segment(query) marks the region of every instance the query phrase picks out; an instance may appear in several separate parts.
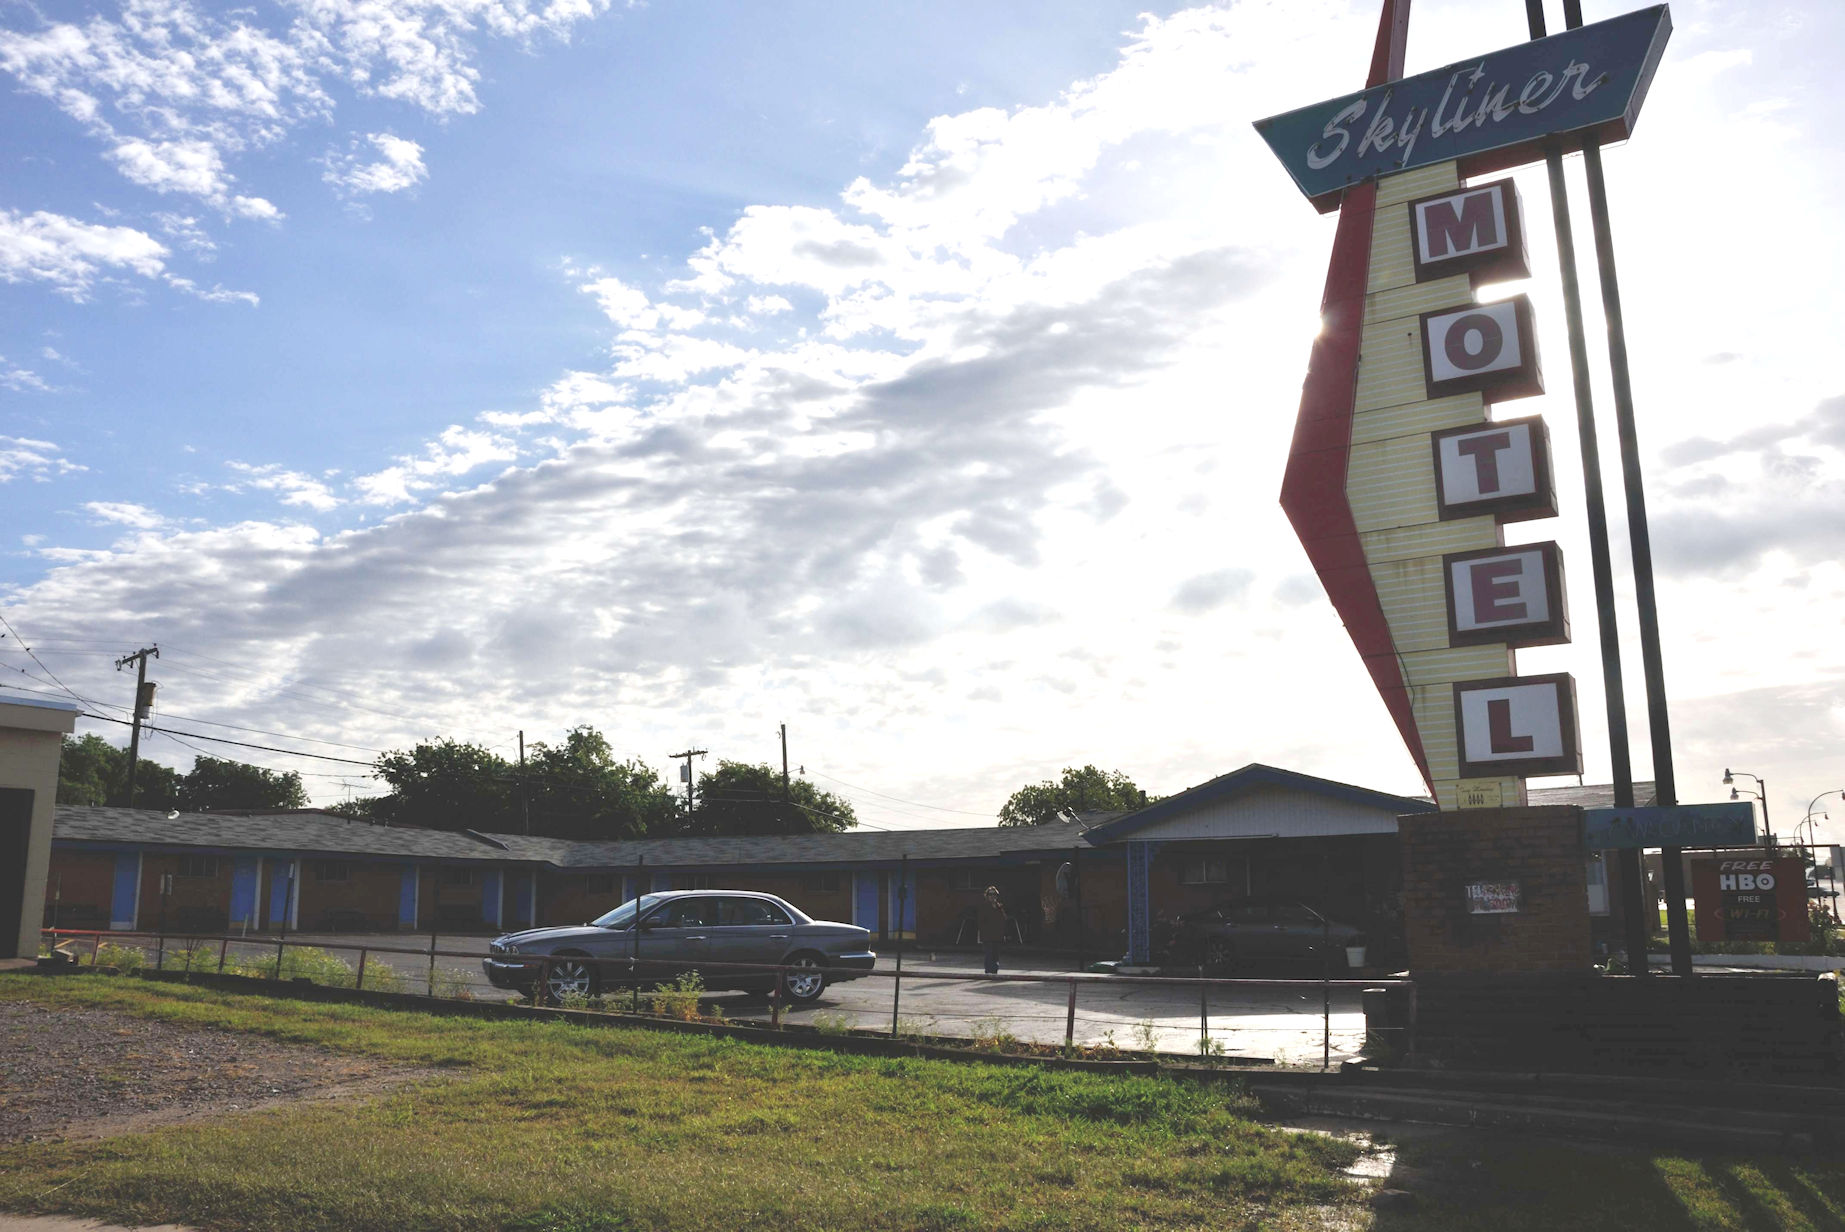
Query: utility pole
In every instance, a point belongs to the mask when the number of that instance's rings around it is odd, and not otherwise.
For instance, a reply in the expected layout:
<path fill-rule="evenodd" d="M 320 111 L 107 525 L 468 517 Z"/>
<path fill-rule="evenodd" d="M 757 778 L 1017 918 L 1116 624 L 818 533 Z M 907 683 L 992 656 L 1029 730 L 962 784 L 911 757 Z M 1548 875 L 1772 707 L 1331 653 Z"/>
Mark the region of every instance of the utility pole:
<path fill-rule="evenodd" d="M 780 734 L 782 758 L 782 781 L 785 803 L 791 803 L 790 782 L 786 724 L 780 724 Z"/>
<path fill-rule="evenodd" d="M 149 656 L 159 658 L 158 645 L 144 648 L 116 660 L 115 667 L 119 671 L 131 662 L 137 664 L 137 682 L 133 715 L 127 779 L 127 807 L 134 807 L 138 759 L 138 750 L 142 721 L 150 711 L 156 685 L 146 680 L 146 664 Z"/>
<path fill-rule="evenodd" d="M 671 755 L 672 759 L 678 760 L 683 759 L 685 764 L 682 770 L 682 778 L 686 785 L 687 810 L 689 817 L 694 807 L 694 781 L 693 758 L 706 755 L 708 750 L 688 748 L 688 750 Z"/>
<path fill-rule="evenodd" d="M 522 834 L 530 835 L 529 805 L 527 792 L 525 748 L 522 729 L 518 733 L 519 763 L 519 791 L 522 825 Z"/>

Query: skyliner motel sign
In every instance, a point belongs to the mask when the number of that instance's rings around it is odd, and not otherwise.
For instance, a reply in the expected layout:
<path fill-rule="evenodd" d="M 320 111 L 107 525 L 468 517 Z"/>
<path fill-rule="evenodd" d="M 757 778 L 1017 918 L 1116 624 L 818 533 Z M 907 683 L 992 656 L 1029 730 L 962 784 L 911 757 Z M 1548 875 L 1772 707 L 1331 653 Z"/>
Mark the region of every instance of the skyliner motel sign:
<path fill-rule="evenodd" d="M 1323 307 L 1283 486 L 1282 503 L 1439 807 L 1523 805 L 1525 777 L 1582 772 L 1574 682 L 1568 674 L 1518 675 L 1515 650 L 1570 641 L 1562 552 L 1554 541 L 1506 546 L 1504 524 L 1557 515 L 1547 427 L 1539 416 L 1491 418 L 1490 407 L 1545 391 L 1532 307 L 1522 293 L 1479 303 L 1475 287 L 1530 277 L 1520 196 L 1512 180 L 1467 180 L 1539 159 L 1560 136 L 1621 140 L 1631 131 L 1671 30 L 1669 12 L 1663 4 L 1263 120 L 1255 125 L 1311 204 L 1340 214 Z M 1373 81 L 1391 74 L 1374 64 Z"/>

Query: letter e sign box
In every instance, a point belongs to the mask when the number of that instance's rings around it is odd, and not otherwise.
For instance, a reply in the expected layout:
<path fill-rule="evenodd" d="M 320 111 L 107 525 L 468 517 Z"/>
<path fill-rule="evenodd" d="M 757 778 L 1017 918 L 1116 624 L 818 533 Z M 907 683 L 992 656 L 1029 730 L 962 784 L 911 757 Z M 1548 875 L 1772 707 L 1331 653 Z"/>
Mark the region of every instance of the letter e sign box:
<path fill-rule="evenodd" d="M 1513 647 L 1560 644 L 1570 640 L 1559 545 L 1549 542 L 1509 548 L 1495 548 L 1448 554 L 1444 558 L 1449 644 L 1457 646 L 1502 642 Z"/>

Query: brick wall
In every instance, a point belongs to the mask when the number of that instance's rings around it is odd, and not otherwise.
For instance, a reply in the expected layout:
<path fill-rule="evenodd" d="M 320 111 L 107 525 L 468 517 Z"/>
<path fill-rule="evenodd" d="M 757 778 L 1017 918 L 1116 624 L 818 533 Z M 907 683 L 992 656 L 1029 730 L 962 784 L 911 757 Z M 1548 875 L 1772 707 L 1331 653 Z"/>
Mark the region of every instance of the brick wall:
<path fill-rule="evenodd" d="M 1403 926 L 1412 974 L 1585 971 L 1592 962 L 1580 809 L 1565 806 L 1453 811 L 1398 818 L 1403 878 Z M 1521 908 L 1514 914 L 1474 914 L 1468 909 L 1467 886 L 1483 882 L 1518 882 Z"/>
<path fill-rule="evenodd" d="M 172 888 L 164 903 L 165 926 L 170 931 L 220 932 L 228 925 L 234 860 L 228 855 L 205 855 L 197 858 L 216 866 L 208 876 L 185 876 L 186 858 L 179 854 L 147 853 L 142 861 L 139 927 L 149 929 L 159 928 L 163 917 L 161 887 L 163 875 L 172 875 Z"/>
<path fill-rule="evenodd" d="M 53 912 L 52 893 L 58 893 L 58 926 L 64 928 L 105 929 L 109 927 L 116 859 L 114 852 L 79 852 L 54 849 L 51 856 L 45 908 L 45 924 L 50 927 Z"/>
<path fill-rule="evenodd" d="M 394 863 L 369 863 L 360 861 L 308 859 L 303 861 L 302 880 L 297 889 L 298 898 L 297 918 L 302 931 L 396 930 L 404 866 Z M 322 873 L 343 874 L 345 879 L 328 879 Z"/>

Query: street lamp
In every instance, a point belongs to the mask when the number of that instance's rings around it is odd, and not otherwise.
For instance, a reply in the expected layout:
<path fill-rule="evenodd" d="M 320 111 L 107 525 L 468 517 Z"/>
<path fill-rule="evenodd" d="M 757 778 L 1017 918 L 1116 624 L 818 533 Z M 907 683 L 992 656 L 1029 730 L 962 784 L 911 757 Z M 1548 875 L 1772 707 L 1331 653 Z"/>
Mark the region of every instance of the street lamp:
<path fill-rule="evenodd" d="M 1764 829 L 1769 842 L 1773 843 L 1773 833 L 1770 821 L 1765 779 L 1748 772 L 1734 772 L 1726 767 L 1722 780 L 1723 784 L 1732 785 L 1731 800 L 1739 800 L 1743 794 L 1758 797 L 1762 801 Z M 1755 791 L 1739 790 L 1733 784 L 1736 776 L 1755 780 L 1759 790 Z"/>
<path fill-rule="evenodd" d="M 1829 795 L 1838 794 L 1845 796 L 1845 789 L 1835 789 L 1819 793 L 1809 804 L 1803 823 L 1807 829 L 1809 846 L 1817 846 L 1814 822 L 1814 809 L 1819 801 Z M 1824 813 L 1819 816 L 1830 816 Z"/>

